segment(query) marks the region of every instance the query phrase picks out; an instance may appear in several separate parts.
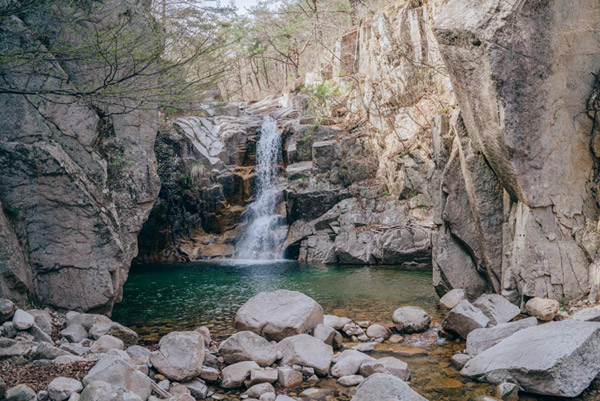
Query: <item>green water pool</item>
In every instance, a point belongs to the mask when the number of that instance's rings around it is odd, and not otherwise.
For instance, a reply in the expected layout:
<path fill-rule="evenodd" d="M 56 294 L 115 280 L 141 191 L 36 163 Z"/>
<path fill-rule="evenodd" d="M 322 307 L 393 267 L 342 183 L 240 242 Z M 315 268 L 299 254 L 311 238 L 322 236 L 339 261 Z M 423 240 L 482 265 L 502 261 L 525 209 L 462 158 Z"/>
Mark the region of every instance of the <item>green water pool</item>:
<path fill-rule="evenodd" d="M 326 313 L 389 324 L 394 310 L 401 305 L 418 305 L 435 315 L 440 313 L 436 306 L 438 298 L 431 284 L 431 270 L 396 267 L 340 266 L 305 265 L 291 260 L 265 263 L 223 262 L 203 262 L 145 265 L 134 266 L 124 289 L 123 301 L 115 307 L 112 318 L 140 332 L 143 341 L 153 342 L 173 329 L 188 329 L 203 325 L 209 326 L 213 335 L 218 338 L 231 333 L 235 313 L 249 298 L 262 291 L 273 291 L 279 289 L 297 290 L 310 296 L 322 305 Z"/>
<path fill-rule="evenodd" d="M 438 327 L 445 313 L 438 307 L 438 298 L 431 283 L 431 269 L 417 269 L 398 266 L 339 266 L 305 265 L 290 260 L 265 263 L 228 262 L 205 262 L 140 265 L 132 269 L 124 289 L 123 301 L 114 307 L 113 319 L 138 331 L 141 344 L 155 343 L 164 335 L 175 330 L 187 330 L 203 325 L 210 328 L 213 338 L 219 340 L 232 333 L 235 314 L 241 305 L 258 292 L 285 289 L 300 291 L 312 297 L 322 305 L 325 313 L 391 326 L 393 311 L 401 305 L 414 305 L 424 308 Z M 411 371 L 411 386 L 430 400 L 443 401 L 461 401 L 474 400 L 477 396 L 494 394 L 494 386 L 476 382 L 463 378 L 450 362 L 451 355 L 464 348 L 464 341 L 425 341 L 421 344 L 407 339 L 408 344 L 392 345 L 374 353 L 374 357 L 395 356 L 407 362 Z M 318 386 L 329 388 L 337 395 L 322 400 L 350 401 L 351 396 L 333 380 L 322 380 Z M 596 380 L 587 395 L 573 399 L 583 401 L 596 400 L 600 381 Z M 522 401 L 560 400 L 558 398 L 520 395 Z M 438 337 L 434 331 L 425 334 L 429 339 Z M 411 355 L 411 351 L 418 348 L 426 352 Z M 239 395 L 233 394 L 231 400 L 237 400 Z"/>

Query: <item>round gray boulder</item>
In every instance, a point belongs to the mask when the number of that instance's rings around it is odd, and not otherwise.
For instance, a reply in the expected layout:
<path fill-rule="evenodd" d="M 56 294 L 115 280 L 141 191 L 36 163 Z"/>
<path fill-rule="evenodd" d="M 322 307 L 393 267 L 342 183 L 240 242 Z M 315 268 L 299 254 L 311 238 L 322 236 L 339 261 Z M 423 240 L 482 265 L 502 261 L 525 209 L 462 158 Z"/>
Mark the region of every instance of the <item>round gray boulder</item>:
<path fill-rule="evenodd" d="M 219 347 L 219 352 L 226 364 L 231 364 L 244 361 L 253 361 L 264 367 L 269 366 L 274 363 L 277 358 L 277 351 L 274 345 L 262 337 L 250 331 L 243 331 L 233 335 L 221 343 Z"/>
<path fill-rule="evenodd" d="M 280 341 L 287 337 L 306 333 L 313 329 L 319 324 L 323 323 L 323 311 L 320 305 L 311 298 L 297 291 L 279 290 L 274 292 L 261 292 L 247 301 L 238 311 L 235 318 L 235 328 L 240 331 L 251 331 L 270 340 Z"/>
<path fill-rule="evenodd" d="M 398 324 L 402 325 L 403 331 L 406 333 L 422 332 L 428 329 L 431 322 L 429 315 L 421 308 L 413 306 L 406 306 L 397 309 L 393 315 L 393 321 Z"/>
<path fill-rule="evenodd" d="M 161 338 L 159 345 L 159 351 L 151 353 L 150 360 L 153 366 L 162 374 L 169 379 L 177 381 L 183 381 L 190 380 L 201 374 L 204 360 L 204 342 L 201 334 L 197 332 L 189 331 L 183 332 L 172 332 Z"/>
<path fill-rule="evenodd" d="M 372 401 L 376 400 L 395 401 L 428 401 L 423 397 L 410 388 L 408 384 L 396 377 L 388 374 L 379 373 L 375 373 L 368 378 L 357 387 L 357 391 L 351 401 Z"/>

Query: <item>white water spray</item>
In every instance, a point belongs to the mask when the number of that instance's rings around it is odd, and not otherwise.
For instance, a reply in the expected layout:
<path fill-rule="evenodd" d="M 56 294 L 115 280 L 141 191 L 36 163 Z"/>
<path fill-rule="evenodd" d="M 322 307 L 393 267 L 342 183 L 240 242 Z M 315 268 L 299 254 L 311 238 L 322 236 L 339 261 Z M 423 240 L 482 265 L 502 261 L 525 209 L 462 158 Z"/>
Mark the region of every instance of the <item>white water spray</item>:
<path fill-rule="evenodd" d="M 255 186 L 256 200 L 248 207 L 247 218 L 247 227 L 240 241 L 236 247 L 236 258 L 250 260 L 272 260 L 281 259 L 280 238 L 276 231 L 281 222 L 282 216 L 276 210 L 281 192 L 277 189 L 276 180 L 276 172 L 281 152 L 281 135 L 278 129 L 276 120 L 271 117 L 265 117 L 261 130 L 261 135 L 257 144 L 256 155 L 256 182 Z"/>

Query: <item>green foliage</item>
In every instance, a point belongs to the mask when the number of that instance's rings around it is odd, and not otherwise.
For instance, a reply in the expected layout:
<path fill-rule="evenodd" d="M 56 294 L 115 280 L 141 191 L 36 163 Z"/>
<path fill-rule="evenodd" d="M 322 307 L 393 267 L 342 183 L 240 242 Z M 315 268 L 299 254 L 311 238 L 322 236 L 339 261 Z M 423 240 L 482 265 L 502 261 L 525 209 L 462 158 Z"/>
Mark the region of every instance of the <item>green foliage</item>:
<path fill-rule="evenodd" d="M 133 161 L 130 159 L 126 157 L 120 155 L 116 155 L 111 159 L 111 164 L 120 170 L 125 170 L 132 166 L 133 166 Z"/>
<path fill-rule="evenodd" d="M 326 80 L 321 83 L 302 87 L 300 92 L 310 96 L 309 105 L 309 110 L 317 119 L 321 120 L 327 116 L 329 107 L 328 106 L 330 102 L 335 102 L 337 97 L 341 96 L 342 92 L 340 87 L 331 81 Z"/>
<path fill-rule="evenodd" d="M 21 211 L 18 209 L 7 206 L 4 209 L 5 212 L 7 216 L 15 218 L 19 217 L 21 215 Z"/>
<path fill-rule="evenodd" d="M 196 101 L 223 70 L 219 53 L 223 51 L 224 38 L 217 31 L 224 13 L 223 8 L 206 6 L 205 0 L 154 0 L 155 16 L 139 1 L 129 0 L 82 1 L 62 0 L 45 1 L 24 0 L 7 2 L 0 12 L 0 46 L 0 74 L 6 79 L 0 80 L 0 94 L 17 94 L 37 97 L 51 102 L 64 104 L 75 103 L 90 105 L 104 113 L 126 113 L 140 109 L 164 109 L 166 115 L 171 115 L 191 101 Z"/>

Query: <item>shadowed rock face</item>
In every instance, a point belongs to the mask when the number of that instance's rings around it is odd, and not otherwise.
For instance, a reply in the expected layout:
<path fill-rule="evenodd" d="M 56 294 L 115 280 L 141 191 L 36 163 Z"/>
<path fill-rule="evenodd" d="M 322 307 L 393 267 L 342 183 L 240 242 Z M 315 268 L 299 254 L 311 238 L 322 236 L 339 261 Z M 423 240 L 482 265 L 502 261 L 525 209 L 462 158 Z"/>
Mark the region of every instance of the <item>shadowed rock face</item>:
<path fill-rule="evenodd" d="M 503 293 L 515 303 L 534 296 L 573 299 L 595 291 L 598 239 L 595 229 L 598 222 L 598 210 L 595 196 L 597 155 L 592 152 L 592 122 L 584 113 L 594 80 L 592 73 L 600 70 L 600 4 L 593 0 L 584 0 L 575 7 L 568 1 L 547 1 L 453 0 L 437 18 L 434 29 L 461 111 L 449 121 L 439 121 L 439 130 L 433 130 L 436 168 L 433 181 L 437 223 L 441 228 L 434 241 L 435 284 L 440 293 L 463 285 L 469 296 L 475 296 L 486 288 Z M 452 259 L 461 263 L 445 263 Z"/>
<path fill-rule="evenodd" d="M 29 297 L 58 309 L 109 312 L 120 297 L 132 258 L 137 254 L 137 235 L 152 206 L 159 189 L 153 146 L 156 130 L 154 113 L 139 110 L 124 114 L 114 114 L 110 108 L 93 107 L 70 100 L 64 103 L 32 96 L 2 94 L 0 98 L 0 201 L 5 215 L 0 216 L 0 255 L 8 254 L 8 259 L 0 258 L 0 270 L 3 276 L 0 294 L 23 302 Z M 81 65 L 72 78 L 76 83 L 94 80 L 94 72 Z M 33 86 L 53 83 L 31 71 L 30 78 Z M 146 12 L 138 6 L 123 1 L 115 12 L 131 6 L 132 13 Z M 4 77 L 10 82 L 20 78 L 9 74 Z M 2 25 L 0 29 L 11 31 L 15 26 Z M 61 68 L 56 74 L 67 74 Z M 59 68 L 48 64 L 47 69 Z M 19 43 L 28 43 L 28 37 Z"/>

